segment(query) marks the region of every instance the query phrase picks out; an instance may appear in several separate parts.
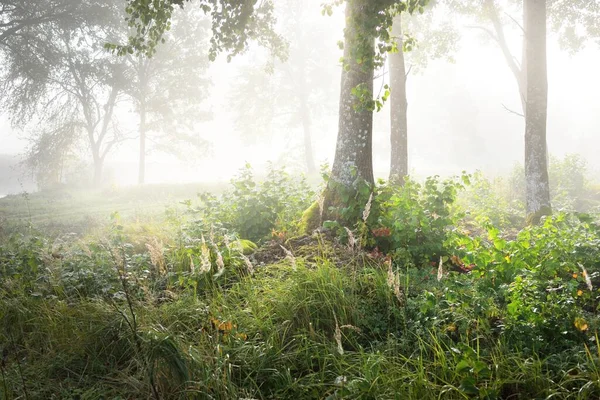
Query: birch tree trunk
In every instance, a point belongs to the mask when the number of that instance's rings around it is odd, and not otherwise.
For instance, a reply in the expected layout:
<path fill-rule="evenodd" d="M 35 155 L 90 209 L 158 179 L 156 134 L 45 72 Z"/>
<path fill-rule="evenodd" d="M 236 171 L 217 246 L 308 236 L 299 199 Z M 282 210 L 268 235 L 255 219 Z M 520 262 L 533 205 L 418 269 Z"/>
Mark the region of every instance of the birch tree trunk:
<path fill-rule="evenodd" d="M 399 52 L 390 54 L 389 58 L 390 66 L 390 79 L 391 93 L 390 100 L 391 134 L 390 138 L 391 144 L 390 182 L 394 183 L 403 184 L 405 178 L 408 174 L 408 139 L 407 110 L 408 106 L 406 92 L 406 69 L 403 48 L 401 19 L 400 15 L 395 18 L 392 33 L 396 40 Z"/>
<path fill-rule="evenodd" d="M 527 91 L 525 116 L 526 120 L 525 139 L 526 208 L 529 223 L 538 223 L 541 217 L 551 213 L 547 157 L 546 127 L 547 121 L 548 88 L 547 75 L 546 32 L 546 0 L 524 0 L 525 57 Z"/>

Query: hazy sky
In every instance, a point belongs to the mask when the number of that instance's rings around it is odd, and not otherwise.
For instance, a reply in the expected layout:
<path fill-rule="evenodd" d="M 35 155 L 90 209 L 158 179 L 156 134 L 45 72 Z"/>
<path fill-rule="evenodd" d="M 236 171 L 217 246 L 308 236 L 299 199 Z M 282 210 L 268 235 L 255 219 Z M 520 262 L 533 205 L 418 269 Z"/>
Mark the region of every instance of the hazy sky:
<path fill-rule="evenodd" d="M 523 158 L 524 119 L 506 111 L 502 104 L 520 112 L 520 102 L 515 82 L 498 48 L 476 31 L 465 29 L 458 53 L 454 57 L 457 62 L 433 61 L 423 73 L 409 75 L 408 84 L 410 169 L 418 175 L 445 174 L 481 169 L 493 174 L 506 172 Z M 600 169 L 600 164 L 595 155 L 600 143 L 600 79 L 597 75 L 600 53 L 596 47 L 590 46 L 573 56 L 559 49 L 555 37 L 550 36 L 548 42 L 549 100 L 548 135 L 549 153 L 560 156 L 569 153 L 581 153 L 593 169 Z M 214 120 L 202 125 L 203 136 L 212 142 L 212 154 L 192 154 L 193 163 L 184 165 L 172 157 L 156 154 L 148 156 L 148 182 L 214 180 L 227 179 L 248 161 L 259 168 L 269 161 L 287 160 L 281 151 L 290 141 L 289 136 L 283 135 L 267 141 L 261 146 L 246 147 L 239 141 L 232 123 L 232 114 L 226 100 L 232 76 L 240 72 L 243 61 L 235 58 L 230 65 L 220 59 L 210 70 L 214 84 L 210 101 L 215 116 Z M 388 129 L 389 109 L 385 107 L 375 118 L 375 173 L 385 178 L 389 162 Z M 318 163 L 333 161 L 337 124 L 337 116 L 320 122 L 313 133 Z M 132 142 L 121 147 L 109 160 L 110 164 L 119 163 L 118 174 L 113 172 L 114 180 L 120 183 L 134 183 L 137 175 L 136 143 Z M 12 132 L 4 116 L 0 121 L 0 153 L 18 153 L 24 150 L 25 142 Z M 334 18 L 324 18 L 324 23 L 339 25 L 339 36 L 324 39 L 336 43 L 342 36 L 342 17 L 339 11 Z M 341 53 L 323 54 L 321 62 L 337 64 Z M 508 34 L 516 55 L 520 53 L 520 37 Z"/>

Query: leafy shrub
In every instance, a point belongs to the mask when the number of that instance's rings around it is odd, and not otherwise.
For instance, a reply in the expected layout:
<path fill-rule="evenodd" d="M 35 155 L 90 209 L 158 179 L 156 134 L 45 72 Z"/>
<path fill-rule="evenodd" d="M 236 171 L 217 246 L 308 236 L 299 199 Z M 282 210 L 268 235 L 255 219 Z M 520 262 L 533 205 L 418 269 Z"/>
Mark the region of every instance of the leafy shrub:
<path fill-rule="evenodd" d="M 494 226 L 489 226 L 487 239 L 476 238 L 455 234 L 446 244 L 462 257 L 464 263 L 473 267 L 473 283 L 478 294 L 494 301 L 496 306 L 492 308 L 501 311 L 493 317 L 501 319 L 502 330 L 515 344 L 541 352 L 552 350 L 561 351 L 579 341 L 583 332 L 592 329 L 592 314 L 598 309 L 600 296 L 597 283 L 600 270 L 600 239 L 598 228 L 588 222 L 585 218 L 567 214 L 559 214 L 545 219 L 542 225 L 524 228 L 513 240 L 506 240 Z"/>
<path fill-rule="evenodd" d="M 490 180 L 485 177 L 481 172 L 477 172 L 472 177 L 468 186 L 459 198 L 459 205 L 468 213 L 467 220 L 472 220 L 479 226 L 484 226 L 490 224 L 502 229 L 517 228 L 524 226 L 525 207 L 524 202 L 520 199 L 513 198 L 510 185 L 506 181 L 501 178 Z"/>
<path fill-rule="evenodd" d="M 457 221 L 457 214 L 452 212 L 452 207 L 456 200 L 458 191 L 463 189 L 465 184 L 469 183 L 469 178 L 466 174 L 460 179 L 454 179 L 440 180 L 438 176 L 429 178 L 422 184 L 408 178 L 402 187 L 390 185 L 381 187 L 377 197 L 377 204 L 378 212 L 377 221 L 372 231 L 375 236 L 375 241 L 381 250 L 393 253 L 396 261 L 402 262 L 420 266 L 429 262 L 444 253 L 444 243 L 448 234 Z"/>
<path fill-rule="evenodd" d="M 242 238 L 257 242 L 270 235 L 274 230 L 286 235 L 295 234 L 298 230 L 298 224 L 303 211 L 309 207 L 314 195 L 304 178 L 300 179 L 292 177 L 283 170 L 278 170 L 271 167 L 265 180 L 261 182 L 256 181 L 250 165 L 246 165 L 239 175 L 231 181 L 232 189 L 228 190 L 219 198 L 209 194 L 200 195 L 201 203 L 199 207 L 193 210 L 198 225 L 205 233 L 210 230 L 211 225 L 219 225 L 232 232 L 236 233 Z"/>
<path fill-rule="evenodd" d="M 562 160 L 551 156 L 549 160 L 549 168 L 548 166 L 551 201 L 554 210 L 586 212 L 590 211 L 599 205 L 599 201 L 590 184 L 588 177 L 589 172 L 585 161 L 578 154 L 571 154 L 565 156 Z M 525 179 L 523 166 L 519 165 L 514 169 L 510 179 L 511 181 L 511 200 L 516 200 L 523 202 L 525 198 Z"/>

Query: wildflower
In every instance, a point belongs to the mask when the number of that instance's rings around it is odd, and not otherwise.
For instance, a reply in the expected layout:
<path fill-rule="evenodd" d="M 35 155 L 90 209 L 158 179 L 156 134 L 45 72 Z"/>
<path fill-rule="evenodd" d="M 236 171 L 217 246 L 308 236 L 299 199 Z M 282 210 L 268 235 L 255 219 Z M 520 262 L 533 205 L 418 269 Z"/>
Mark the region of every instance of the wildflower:
<path fill-rule="evenodd" d="M 593 291 L 593 286 L 590 278 L 588 273 L 584 266 L 580 263 L 578 263 L 579 266 L 582 270 L 582 274 L 586 283 L 587 286 L 590 291 Z"/>
<path fill-rule="evenodd" d="M 191 254 L 189 255 L 190 261 L 190 271 L 193 275 L 195 272 L 195 266 L 192 255 Z"/>
<path fill-rule="evenodd" d="M 386 262 L 388 266 L 387 281 L 388 286 L 392 289 L 398 301 L 403 305 L 403 295 L 402 291 L 400 287 L 400 279 L 398 274 L 393 272 L 392 266 L 392 262 L 391 258 L 387 258 Z"/>
<path fill-rule="evenodd" d="M 387 237 L 391 235 L 391 231 L 390 228 L 386 227 L 381 227 L 372 230 L 372 234 L 376 237 Z"/>
<path fill-rule="evenodd" d="M 349 329 L 355 331 L 356 333 L 360 333 L 362 332 L 360 328 L 349 324 L 344 325 L 340 326 L 340 329 Z"/>
<path fill-rule="evenodd" d="M 371 192 L 370 196 L 367 203 L 366 202 L 365 208 L 363 212 L 363 220 L 366 224 L 366 222 L 370 214 L 373 197 L 373 192 Z"/>
<path fill-rule="evenodd" d="M 217 272 L 214 276 L 215 278 L 220 276 L 224 273 L 225 269 L 225 267 L 222 255 L 218 248 L 215 245 L 216 257 L 216 263 L 218 268 Z"/>
<path fill-rule="evenodd" d="M 588 330 L 588 324 L 586 320 L 580 317 L 576 317 L 578 318 L 575 318 L 574 325 L 579 331 L 583 332 L 587 330 Z"/>
<path fill-rule="evenodd" d="M 335 329 L 334 338 L 337 344 L 337 350 L 340 355 L 344 355 L 344 350 L 342 344 L 341 330 L 338 324 L 337 318 L 336 317 L 334 313 L 335 323 L 336 324 Z"/>
<path fill-rule="evenodd" d="M 154 267 L 159 275 L 166 272 L 166 265 L 164 257 L 164 253 L 163 244 L 157 238 L 153 237 L 150 242 L 146 244 L 146 248 L 147 248 L 151 259 L 151 263 Z"/>
<path fill-rule="evenodd" d="M 348 249 L 352 252 L 354 251 L 356 243 L 356 240 L 352 232 L 349 228 L 345 227 L 344 228 L 348 235 Z"/>
<path fill-rule="evenodd" d="M 229 249 L 230 249 L 230 243 L 229 239 L 227 235 L 224 235 L 223 237 L 223 241 L 225 245 L 226 248 Z"/>
<path fill-rule="evenodd" d="M 242 254 L 241 256 L 246 266 L 248 272 L 251 276 L 254 272 L 254 267 L 249 258 Z"/>
<path fill-rule="evenodd" d="M 347 383 L 347 377 L 345 376 L 337 376 L 334 382 L 334 385 L 337 386 L 345 386 L 343 385 Z"/>
<path fill-rule="evenodd" d="M 210 259 L 210 251 L 205 241 L 204 236 L 202 236 L 201 255 L 201 264 L 199 272 L 202 273 L 207 273 L 211 271 L 212 265 Z"/>
<path fill-rule="evenodd" d="M 319 208 L 319 215 L 321 219 L 323 215 L 324 206 L 324 202 L 325 198 L 324 194 L 321 194 L 317 200 Z"/>
<path fill-rule="evenodd" d="M 287 249 L 281 245 L 279 245 L 286 255 L 285 259 L 287 260 L 291 263 L 293 270 L 296 270 L 296 259 L 292 253 L 292 252 Z"/>

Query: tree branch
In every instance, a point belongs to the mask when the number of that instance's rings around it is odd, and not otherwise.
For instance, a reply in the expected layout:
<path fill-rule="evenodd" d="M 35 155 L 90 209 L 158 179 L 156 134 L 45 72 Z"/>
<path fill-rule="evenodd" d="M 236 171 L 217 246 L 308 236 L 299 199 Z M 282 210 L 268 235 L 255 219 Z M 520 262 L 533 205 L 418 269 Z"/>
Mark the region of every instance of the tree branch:
<path fill-rule="evenodd" d="M 512 114 L 514 114 L 523 118 L 525 118 L 525 115 L 514 110 L 510 109 L 503 104 L 502 103 L 503 108 L 507 111 Z"/>
<path fill-rule="evenodd" d="M 507 16 L 519 27 L 523 34 L 525 34 L 525 30 L 523 26 L 513 17 L 509 14 L 505 12 L 506 17 Z"/>

